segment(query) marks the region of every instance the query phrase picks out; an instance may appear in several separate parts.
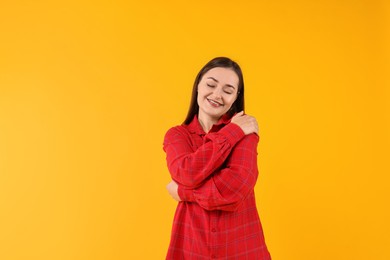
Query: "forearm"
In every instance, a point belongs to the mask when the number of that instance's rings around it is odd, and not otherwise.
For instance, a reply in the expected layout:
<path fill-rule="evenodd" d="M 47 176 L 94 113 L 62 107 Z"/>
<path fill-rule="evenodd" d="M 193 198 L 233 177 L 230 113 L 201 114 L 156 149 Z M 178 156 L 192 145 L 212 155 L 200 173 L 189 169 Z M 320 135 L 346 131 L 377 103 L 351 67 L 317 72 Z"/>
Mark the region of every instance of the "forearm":
<path fill-rule="evenodd" d="M 247 174 L 247 178 L 236 178 L 236 182 L 232 187 L 228 175 L 234 175 L 234 171 L 224 171 L 209 179 L 198 188 L 194 189 L 187 189 L 180 185 L 178 188 L 178 195 L 181 201 L 185 201 L 197 203 L 206 210 L 214 210 L 235 211 L 246 197 L 253 189 L 257 179 L 257 173 Z"/>
<path fill-rule="evenodd" d="M 167 164 L 173 180 L 187 188 L 194 188 L 198 186 L 224 163 L 235 145 L 245 136 L 241 129 L 237 125 L 229 124 L 218 132 L 211 133 L 206 135 L 204 144 L 195 150 L 189 145 L 185 143 L 189 142 L 177 131 L 172 131 L 167 133 L 164 143 L 164 150 L 167 155 Z"/>
<path fill-rule="evenodd" d="M 257 153 L 256 149 L 258 137 L 253 136 L 241 141 L 234 150 L 226 168 L 217 171 L 208 179 L 202 183 L 202 185 L 195 189 L 191 189 L 179 184 L 178 189 L 178 194 L 181 200 L 196 203 L 208 210 L 216 210 L 235 211 L 249 193 L 253 190 L 257 180 L 258 175 L 257 162 Z"/>

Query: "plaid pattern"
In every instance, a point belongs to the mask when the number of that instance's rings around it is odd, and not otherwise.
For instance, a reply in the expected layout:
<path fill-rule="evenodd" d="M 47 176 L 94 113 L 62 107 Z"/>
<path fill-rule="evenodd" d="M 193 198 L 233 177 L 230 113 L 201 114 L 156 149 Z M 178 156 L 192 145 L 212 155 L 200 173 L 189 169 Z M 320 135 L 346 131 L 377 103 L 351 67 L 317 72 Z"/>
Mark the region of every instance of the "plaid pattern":
<path fill-rule="evenodd" d="M 177 126 L 169 129 L 164 138 L 164 151 L 166 152 L 168 168 L 172 177 L 179 185 L 178 192 L 182 202 L 178 203 L 173 223 L 170 244 L 166 259 L 178 260 L 183 259 L 233 259 L 266 260 L 271 259 L 264 240 L 264 236 L 255 201 L 254 188 L 258 176 L 257 159 L 257 145 L 260 138 L 255 134 L 245 135 L 239 126 L 230 123 L 229 118 L 224 117 L 206 134 L 203 130 L 196 116 L 189 125 Z"/>

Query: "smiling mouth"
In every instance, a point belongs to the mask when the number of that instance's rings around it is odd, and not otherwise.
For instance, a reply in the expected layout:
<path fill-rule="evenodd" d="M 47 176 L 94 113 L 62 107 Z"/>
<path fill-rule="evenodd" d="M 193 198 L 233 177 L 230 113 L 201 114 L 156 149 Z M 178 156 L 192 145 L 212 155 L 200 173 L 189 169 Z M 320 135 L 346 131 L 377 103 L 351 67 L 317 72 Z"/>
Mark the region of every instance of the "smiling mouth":
<path fill-rule="evenodd" d="M 216 107 L 222 106 L 224 105 L 216 101 L 206 98 L 209 103 L 213 106 Z"/>

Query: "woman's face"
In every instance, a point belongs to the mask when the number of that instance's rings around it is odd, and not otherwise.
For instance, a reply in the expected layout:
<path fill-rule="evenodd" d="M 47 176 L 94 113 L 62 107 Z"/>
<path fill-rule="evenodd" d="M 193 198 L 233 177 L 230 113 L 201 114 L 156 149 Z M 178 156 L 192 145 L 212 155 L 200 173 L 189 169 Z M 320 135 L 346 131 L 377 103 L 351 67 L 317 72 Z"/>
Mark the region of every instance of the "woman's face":
<path fill-rule="evenodd" d="M 229 110 L 236 99 L 238 91 L 239 79 L 236 73 L 232 69 L 228 68 L 217 67 L 210 70 L 204 74 L 201 80 L 198 85 L 198 93 L 197 100 L 199 107 L 199 112 L 201 118 L 205 116 L 213 120 L 217 120 Z"/>

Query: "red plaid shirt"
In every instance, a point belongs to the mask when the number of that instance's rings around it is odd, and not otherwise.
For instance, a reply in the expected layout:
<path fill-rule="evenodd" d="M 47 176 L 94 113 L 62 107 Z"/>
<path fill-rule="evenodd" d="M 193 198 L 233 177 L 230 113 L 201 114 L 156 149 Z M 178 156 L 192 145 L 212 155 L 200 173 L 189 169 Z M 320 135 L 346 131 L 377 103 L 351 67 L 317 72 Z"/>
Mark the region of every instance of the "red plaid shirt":
<path fill-rule="evenodd" d="M 257 159 L 257 145 L 260 138 L 255 134 L 245 135 L 239 126 L 230 122 L 229 118 L 223 117 L 206 135 L 196 116 L 189 125 L 177 126 L 169 129 L 164 138 L 164 150 L 167 156 L 167 165 L 173 179 L 179 184 L 178 193 L 182 201 L 178 204 L 174 219 L 170 244 L 166 259 L 180 260 L 185 259 L 234 259 L 267 260 L 271 258 L 266 246 L 262 229 L 255 202 L 254 187 L 258 176 Z"/>

